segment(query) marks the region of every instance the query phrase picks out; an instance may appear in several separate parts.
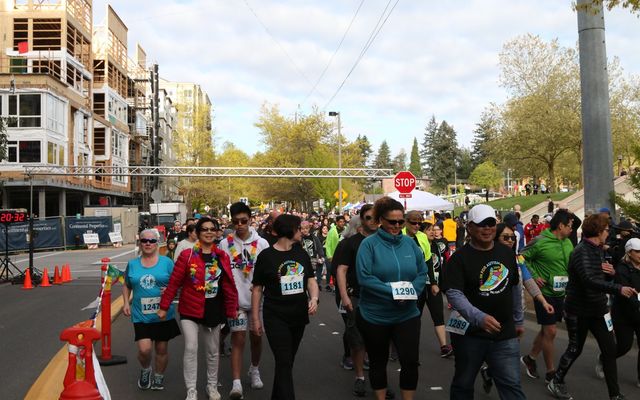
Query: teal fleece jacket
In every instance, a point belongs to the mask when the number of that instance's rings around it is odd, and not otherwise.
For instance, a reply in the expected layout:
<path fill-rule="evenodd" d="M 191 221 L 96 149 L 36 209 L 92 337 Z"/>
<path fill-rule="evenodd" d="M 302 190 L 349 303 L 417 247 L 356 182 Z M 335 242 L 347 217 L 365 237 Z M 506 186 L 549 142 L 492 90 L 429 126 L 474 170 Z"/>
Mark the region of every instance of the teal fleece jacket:
<path fill-rule="evenodd" d="M 376 233 L 365 238 L 359 248 L 356 260 L 356 269 L 358 281 L 361 289 L 360 294 L 359 310 L 363 318 L 370 323 L 380 325 L 390 325 L 400 323 L 420 315 L 415 300 L 398 301 L 393 299 L 391 282 L 406 281 L 411 282 L 419 297 L 428 281 L 426 265 L 424 255 L 413 239 L 403 234 L 393 235 L 379 228 Z"/>

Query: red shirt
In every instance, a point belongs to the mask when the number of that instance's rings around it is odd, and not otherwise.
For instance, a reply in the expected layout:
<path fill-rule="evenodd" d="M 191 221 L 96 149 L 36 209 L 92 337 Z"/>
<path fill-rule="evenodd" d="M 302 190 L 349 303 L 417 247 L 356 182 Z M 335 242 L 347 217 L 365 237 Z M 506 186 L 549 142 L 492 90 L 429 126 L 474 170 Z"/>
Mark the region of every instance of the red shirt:
<path fill-rule="evenodd" d="M 540 224 L 542 223 L 535 224 L 529 223 L 524 227 L 525 239 L 525 243 L 529 243 L 532 239 L 538 236 L 545 228 L 545 224 Z"/>

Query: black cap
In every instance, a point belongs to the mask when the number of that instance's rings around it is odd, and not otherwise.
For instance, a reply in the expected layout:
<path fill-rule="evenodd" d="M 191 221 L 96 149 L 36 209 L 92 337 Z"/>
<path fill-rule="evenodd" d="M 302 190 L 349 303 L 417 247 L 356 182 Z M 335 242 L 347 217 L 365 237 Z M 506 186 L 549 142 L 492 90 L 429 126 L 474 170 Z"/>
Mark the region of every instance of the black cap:
<path fill-rule="evenodd" d="M 517 224 L 518 220 L 518 219 L 515 213 L 511 212 L 510 212 L 503 217 L 503 223 L 507 226 L 511 228 L 512 228 Z"/>

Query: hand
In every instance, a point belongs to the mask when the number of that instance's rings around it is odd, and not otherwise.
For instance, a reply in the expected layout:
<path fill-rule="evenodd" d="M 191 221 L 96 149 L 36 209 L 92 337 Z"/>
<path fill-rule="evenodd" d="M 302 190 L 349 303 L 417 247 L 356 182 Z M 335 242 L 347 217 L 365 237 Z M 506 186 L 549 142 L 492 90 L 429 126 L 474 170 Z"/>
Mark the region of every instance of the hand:
<path fill-rule="evenodd" d="M 252 323 L 252 327 L 251 331 L 255 336 L 259 336 L 259 337 L 263 335 L 263 331 L 261 322 L 259 318 L 253 318 Z"/>
<path fill-rule="evenodd" d="M 539 287 L 540 288 L 544 287 L 546 285 L 546 281 L 544 279 L 540 278 L 535 278 L 534 280 Z"/>
<path fill-rule="evenodd" d="M 440 294 L 440 290 L 438 286 L 439 285 L 432 285 L 431 288 L 431 292 L 433 296 L 436 296 L 439 292 Z"/>
<path fill-rule="evenodd" d="M 131 313 L 130 304 L 127 302 L 126 301 L 123 307 L 123 314 L 128 317 L 132 316 L 131 315 Z"/>
<path fill-rule="evenodd" d="M 347 297 L 347 299 L 342 299 L 342 306 L 345 310 L 349 312 L 353 312 L 354 308 L 350 298 Z"/>
<path fill-rule="evenodd" d="M 548 314 L 554 314 L 555 312 L 555 310 L 553 306 L 552 305 L 545 301 L 543 304 L 543 306 L 545 310 Z"/>
<path fill-rule="evenodd" d="M 519 326 L 519 325 L 515 327 L 517 337 L 520 338 L 524 334 L 525 330 L 524 326 Z"/>
<path fill-rule="evenodd" d="M 316 298 L 311 298 L 308 303 L 308 314 L 311 315 L 315 315 L 316 311 L 317 313 L 318 305 L 318 299 Z"/>
<path fill-rule="evenodd" d="M 638 293 L 634 288 L 627 286 L 623 286 L 620 290 L 621 295 L 627 298 L 629 298 L 638 294 Z"/>
<path fill-rule="evenodd" d="M 615 275 L 615 270 L 613 266 L 613 265 L 608 262 L 605 262 L 601 264 L 602 271 L 607 274 L 613 276 Z"/>
<path fill-rule="evenodd" d="M 499 333 L 501 329 L 501 325 L 495 318 L 490 315 L 487 314 L 482 322 L 481 328 L 487 332 L 491 334 Z"/>
<path fill-rule="evenodd" d="M 162 309 L 160 309 L 157 311 L 157 315 L 160 320 L 165 320 L 167 315 L 167 311 Z"/>

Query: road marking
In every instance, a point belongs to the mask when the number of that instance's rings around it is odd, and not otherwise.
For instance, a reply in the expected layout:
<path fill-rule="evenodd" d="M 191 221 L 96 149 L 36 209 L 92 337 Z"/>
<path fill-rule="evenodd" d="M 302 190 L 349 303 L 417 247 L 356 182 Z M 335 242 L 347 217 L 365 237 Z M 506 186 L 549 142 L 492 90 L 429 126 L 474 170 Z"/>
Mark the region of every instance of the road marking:
<path fill-rule="evenodd" d="M 442 391 L 443 389 L 444 388 L 440 386 L 436 386 L 434 387 L 430 387 L 430 390 L 435 391 Z"/>
<path fill-rule="evenodd" d="M 339 335 L 340 333 L 335 331 L 331 333 L 333 334 L 331 335 Z"/>
<path fill-rule="evenodd" d="M 61 254 L 58 252 L 54 252 L 52 253 L 38 256 L 34 256 L 33 259 L 39 259 L 49 257 L 57 254 Z M 29 261 L 29 258 L 25 258 L 25 259 L 16 260 L 15 262 L 17 263 L 22 262 Z"/>
<path fill-rule="evenodd" d="M 131 253 L 136 251 L 135 247 L 134 249 L 129 250 L 124 252 L 110 257 L 111 261 L 112 260 Z M 97 261 L 91 264 L 94 265 L 99 265 L 103 263 L 101 261 Z"/>
<path fill-rule="evenodd" d="M 322 326 L 326 326 L 326 324 L 324 323 L 320 323 L 317 325 Z"/>

